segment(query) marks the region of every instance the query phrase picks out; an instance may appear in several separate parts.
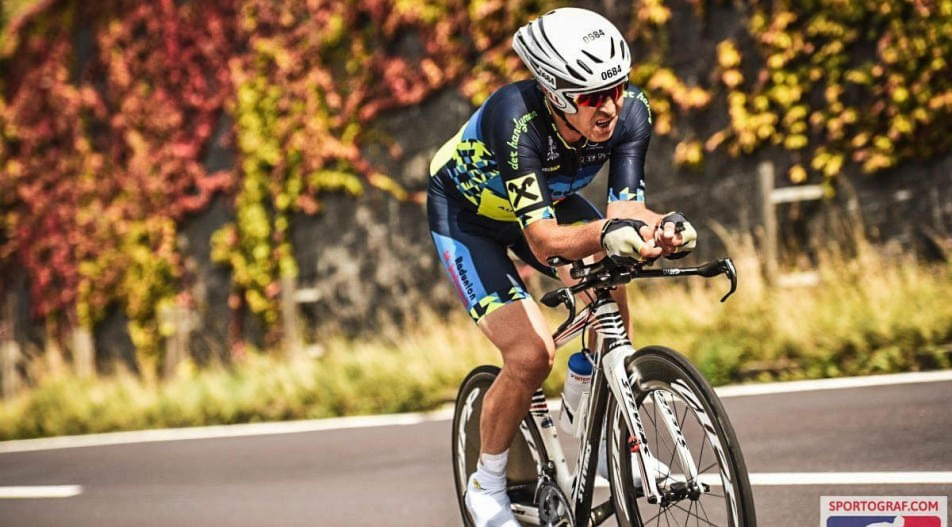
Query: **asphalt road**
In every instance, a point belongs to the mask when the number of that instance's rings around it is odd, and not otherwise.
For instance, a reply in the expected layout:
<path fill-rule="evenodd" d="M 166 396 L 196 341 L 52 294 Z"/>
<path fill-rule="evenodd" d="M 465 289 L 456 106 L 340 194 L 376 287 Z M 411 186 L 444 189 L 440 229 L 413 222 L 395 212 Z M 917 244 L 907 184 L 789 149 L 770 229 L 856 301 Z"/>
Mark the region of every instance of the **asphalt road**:
<path fill-rule="evenodd" d="M 243 437 L 185 440 L 0 453 L 0 486 L 82 485 L 82 494 L 64 498 L 0 499 L 0 526 L 221 526 L 444 526 L 460 524 L 450 466 L 450 422 L 441 420 L 410 425 L 357 428 Z M 736 397 L 723 400 L 736 429 L 752 474 L 785 472 L 952 471 L 952 381 Z M 952 482 L 929 484 L 821 484 L 786 486 L 754 486 L 759 525 L 773 527 L 818 526 L 820 495 L 952 495 Z"/>

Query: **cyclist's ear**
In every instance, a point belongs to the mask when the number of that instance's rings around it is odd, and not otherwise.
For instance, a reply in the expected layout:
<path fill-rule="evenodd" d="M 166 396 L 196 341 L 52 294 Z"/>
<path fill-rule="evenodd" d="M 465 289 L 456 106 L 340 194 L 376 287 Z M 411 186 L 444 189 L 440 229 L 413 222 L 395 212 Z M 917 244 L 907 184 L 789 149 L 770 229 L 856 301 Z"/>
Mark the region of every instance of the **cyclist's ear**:
<path fill-rule="evenodd" d="M 546 99 L 556 108 L 558 107 L 558 103 L 553 92 L 548 89 L 540 84 L 539 83 L 539 87 L 545 95 Z"/>

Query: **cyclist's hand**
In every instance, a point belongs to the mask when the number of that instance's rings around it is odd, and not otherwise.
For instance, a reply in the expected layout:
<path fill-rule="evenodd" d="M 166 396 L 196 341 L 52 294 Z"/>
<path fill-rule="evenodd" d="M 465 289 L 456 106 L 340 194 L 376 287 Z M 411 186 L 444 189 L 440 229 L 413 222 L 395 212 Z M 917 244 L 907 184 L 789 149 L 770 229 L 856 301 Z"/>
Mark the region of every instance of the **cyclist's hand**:
<path fill-rule="evenodd" d="M 601 244 L 610 258 L 621 263 L 628 263 L 632 261 L 643 261 L 656 258 L 662 254 L 661 248 L 655 246 L 655 241 L 651 235 L 651 229 L 645 222 L 635 219 L 609 219 L 604 225 L 601 232 Z"/>
<path fill-rule="evenodd" d="M 662 218 L 654 233 L 654 240 L 668 259 L 675 259 L 682 258 L 691 252 L 696 247 L 697 232 L 681 212 L 670 212 Z"/>

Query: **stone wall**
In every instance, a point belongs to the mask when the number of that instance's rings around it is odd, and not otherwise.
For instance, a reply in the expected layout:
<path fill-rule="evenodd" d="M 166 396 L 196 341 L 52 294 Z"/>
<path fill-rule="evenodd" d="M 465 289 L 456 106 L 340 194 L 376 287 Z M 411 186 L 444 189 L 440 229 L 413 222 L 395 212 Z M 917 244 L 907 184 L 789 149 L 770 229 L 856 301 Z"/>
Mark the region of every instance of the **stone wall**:
<path fill-rule="evenodd" d="M 428 230 L 424 203 L 401 202 L 369 186 L 364 196 L 356 199 L 345 195 L 323 194 L 321 214 L 295 216 L 291 227 L 293 248 L 300 272 L 296 285 L 313 293 L 299 308 L 306 321 L 305 340 L 314 342 L 333 332 L 399 336 L 400 328 L 412 325 L 421 309 L 444 313 L 460 311 L 460 304 L 434 252 Z M 794 261 L 831 237 L 830 225 L 861 217 L 862 231 L 875 242 L 895 242 L 902 248 L 930 256 L 943 256 L 943 242 L 952 232 L 952 155 L 928 161 L 906 163 L 885 173 L 869 176 L 848 172 L 840 175 L 833 199 L 778 207 L 784 260 Z M 780 167 L 789 165 L 789 152 L 765 148 L 748 157 L 733 159 L 720 154 L 708 156 L 701 170 L 678 169 L 671 161 L 675 142 L 659 135 L 652 140 L 648 161 L 648 205 L 657 211 L 682 210 L 697 224 L 701 235 L 697 259 L 721 256 L 728 252 L 711 227 L 717 223 L 735 235 L 756 231 L 760 223 L 755 167 L 761 160 L 775 160 Z M 209 208 L 187 219 L 180 228 L 187 280 L 195 299 L 195 321 L 190 340 L 191 351 L 199 360 L 228 356 L 230 339 L 240 338 L 263 347 L 266 328 L 253 316 L 233 313 L 227 304 L 231 289 L 230 270 L 210 261 L 210 234 L 235 217 L 229 196 L 218 196 Z M 430 157 L 466 120 L 475 108 L 453 88 L 435 94 L 418 106 L 387 113 L 377 122 L 373 133 L 397 143 L 403 155 L 394 160 L 380 143 L 370 144 L 363 150 L 368 159 L 412 193 L 426 190 Z M 671 65 L 688 84 L 703 82 L 698 75 L 711 70 L 712 46 L 727 37 L 742 38 L 741 19 L 730 4 L 708 3 L 704 21 L 694 18 L 690 1 L 672 4 L 674 17 L 685 22 L 671 24 Z M 93 332 L 101 370 L 115 360 L 126 361 L 135 371 L 135 358 L 120 309 L 115 309 Z M 16 338 L 30 355 L 45 345 L 42 327 L 30 321 L 27 288 L 22 276 L 7 277 L 17 285 L 9 290 L 16 308 Z M 677 124 L 702 139 L 726 125 L 722 100 Z M 225 116 L 204 161 L 210 170 L 235 166 L 235 152 L 222 140 L 232 123 Z M 588 3 L 620 22 L 630 19 L 630 6 L 607 0 Z M 597 204 L 604 204 L 606 175 L 602 174 L 584 193 Z"/>

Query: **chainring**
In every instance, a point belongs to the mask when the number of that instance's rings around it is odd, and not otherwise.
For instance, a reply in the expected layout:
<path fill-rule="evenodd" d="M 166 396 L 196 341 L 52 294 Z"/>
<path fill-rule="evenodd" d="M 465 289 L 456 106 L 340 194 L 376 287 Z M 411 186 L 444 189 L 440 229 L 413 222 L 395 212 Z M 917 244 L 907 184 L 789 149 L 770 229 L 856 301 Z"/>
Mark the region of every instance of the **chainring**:
<path fill-rule="evenodd" d="M 536 504 L 538 508 L 539 518 L 541 527 L 575 527 L 574 519 L 572 514 L 572 510 L 568 501 L 560 489 L 554 484 L 550 482 L 542 482 L 536 492 Z"/>

